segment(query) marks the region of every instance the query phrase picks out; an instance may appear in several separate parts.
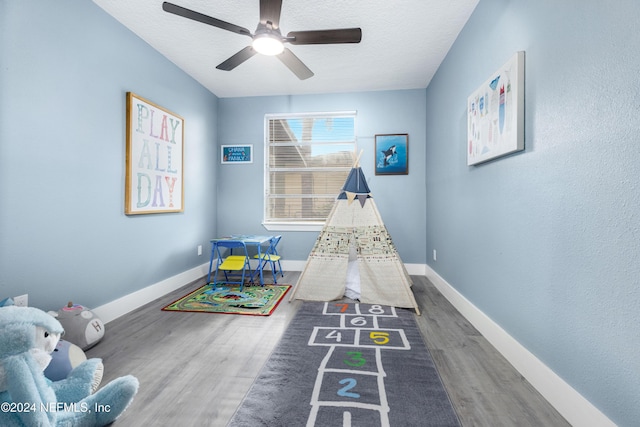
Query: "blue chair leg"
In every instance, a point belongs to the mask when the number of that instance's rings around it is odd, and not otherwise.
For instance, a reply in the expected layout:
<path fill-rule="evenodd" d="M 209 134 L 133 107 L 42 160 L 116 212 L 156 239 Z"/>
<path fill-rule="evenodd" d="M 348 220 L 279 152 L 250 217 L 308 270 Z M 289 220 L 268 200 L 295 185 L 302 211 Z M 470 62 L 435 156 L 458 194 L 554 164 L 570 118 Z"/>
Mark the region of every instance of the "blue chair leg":
<path fill-rule="evenodd" d="M 211 283 L 211 272 L 213 267 L 214 251 L 214 247 L 212 247 L 210 259 L 209 269 L 207 279 L 207 283 Z M 216 267 L 216 273 L 217 271 L 217 265 Z M 215 282 L 215 277 L 214 280 Z"/>
<path fill-rule="evenodd" d="M 214 291 L 217 287 L 218 269 L 218 268 L 220 264 L 219 259 L 216 265 L 215 273 L 213 283 L 213 289 Z"/>
<path fill-rule="evenodd" d="M 277 284 L 277 275 L 275 271 L 275 270 L 272 270 L 273 277 L 274 283 L 275 284 Z M 271 268 L 273 269 L 273 267 Z"/>
<path fill-rule="evenodd" d="M 283 276 L 284 278 L 284 274 L 282 269 L 280 260 L 277 261 L 278 265 L 278 268 L 282 278 Z"/>

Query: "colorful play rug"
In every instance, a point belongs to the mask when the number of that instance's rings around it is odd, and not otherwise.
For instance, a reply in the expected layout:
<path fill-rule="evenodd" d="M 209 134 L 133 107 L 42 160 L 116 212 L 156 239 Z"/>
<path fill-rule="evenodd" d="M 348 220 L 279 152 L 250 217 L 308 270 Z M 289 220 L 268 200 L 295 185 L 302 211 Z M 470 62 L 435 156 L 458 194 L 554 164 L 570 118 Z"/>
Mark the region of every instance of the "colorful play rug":
<path fill-rule="evenodd" d="M 460 425 L 433 361 L 420 333 L 412 310 L 376 305 L 349 303 L 322 303 L 304 302 L 230 421 L 227 427 L 278 426 L 348 426 L 387 427 L 391 426 L 456 427 Z"/>
<path fill-rule="evenodd" d="M 286 285 L 245 286 L 241 292 L 238 286 L 217 285 L 214 291 L 212 284 L 207 284 L 161 309 L 165 311 L 198 312 L 269 316 L 276 308 L 291 286 Z"/>

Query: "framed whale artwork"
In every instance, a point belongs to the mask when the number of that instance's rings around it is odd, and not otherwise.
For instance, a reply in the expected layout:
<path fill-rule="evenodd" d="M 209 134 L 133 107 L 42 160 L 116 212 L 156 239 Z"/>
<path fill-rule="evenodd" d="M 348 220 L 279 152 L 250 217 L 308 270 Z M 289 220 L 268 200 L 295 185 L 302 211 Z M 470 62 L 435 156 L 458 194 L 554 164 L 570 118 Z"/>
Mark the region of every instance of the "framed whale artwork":
<path fill-rule="evenodd" d="M 408 134 L 377 134 L 375 137 L 375 175 L 408 175 Z"/>

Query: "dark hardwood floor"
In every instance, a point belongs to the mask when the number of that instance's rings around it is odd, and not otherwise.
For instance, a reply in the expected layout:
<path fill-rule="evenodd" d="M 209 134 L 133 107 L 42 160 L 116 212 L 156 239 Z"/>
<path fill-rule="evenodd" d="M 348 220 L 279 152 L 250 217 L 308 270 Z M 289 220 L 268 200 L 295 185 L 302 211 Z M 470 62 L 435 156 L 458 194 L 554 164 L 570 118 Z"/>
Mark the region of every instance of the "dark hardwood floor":
<path fill-rule="evenodd" d="M 101 357 L 105 366 L 103 384 L 118 376 L 133 374 L 140 380 L 140 389 L 133 403 L 116 422 L 114 426 L 225 426 L 300 305 L 301 301 L 288 302 L 289 293 L 270 317 L 164 312 L 161 308 L 205 283 L 202 279 L 162 297 L 106 325 L 106 337 L 87 353 L 87 357 Z M 414 292 L 422 314 L 415 317 L 463 426 L 512 427 L 570 426 L 564 419 L 452 306 L 424 276 L 413 276 Z M 280 283 L 295 284 L 300 272 L 287 272 Z"/>

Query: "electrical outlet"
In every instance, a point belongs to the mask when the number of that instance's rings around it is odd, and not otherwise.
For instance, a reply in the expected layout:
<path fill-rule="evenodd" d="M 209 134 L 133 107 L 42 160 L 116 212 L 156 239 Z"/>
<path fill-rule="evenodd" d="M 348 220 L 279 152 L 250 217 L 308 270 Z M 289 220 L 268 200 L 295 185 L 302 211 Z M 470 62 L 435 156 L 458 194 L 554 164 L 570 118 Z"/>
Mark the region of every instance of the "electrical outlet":
<path fill-rule="evenodd" d="M 436 249 L 433 249 L 433 260 L 436 261 L 437 259 L 437 254 Z"/>
<path fill-rule="evenodd" d="M 198 245 L 197 250 L 198 257 L 199 256 L 203 255 L 202 254 L 202 245 Z"/>
<path fill-rule="evenodd" d="M 13 298 L 14 303 L 16 306 L 23 307 L 27 307 L 28 305 L 28 294 L 24 294 L 24 295 L 17 296 Z"/>

